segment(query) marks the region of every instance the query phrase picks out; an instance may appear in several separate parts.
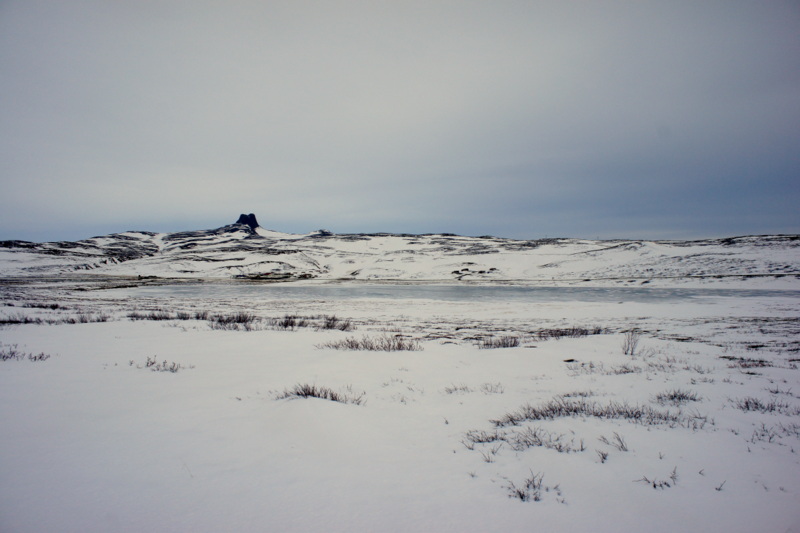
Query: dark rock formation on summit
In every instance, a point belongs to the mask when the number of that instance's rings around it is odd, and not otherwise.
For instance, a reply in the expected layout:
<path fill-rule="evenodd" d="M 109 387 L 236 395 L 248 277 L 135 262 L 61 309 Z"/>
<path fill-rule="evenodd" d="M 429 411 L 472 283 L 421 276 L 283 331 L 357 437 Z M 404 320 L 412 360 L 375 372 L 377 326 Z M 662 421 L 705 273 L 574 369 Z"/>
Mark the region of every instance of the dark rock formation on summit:
<path fill-rule="evenodd" d="M 251 214 L 241 214 L 239 218 L 235 224 L 245 224 L 249 226 L 254 231 L 259 225 L 254 214 L 250 213 Z"/>

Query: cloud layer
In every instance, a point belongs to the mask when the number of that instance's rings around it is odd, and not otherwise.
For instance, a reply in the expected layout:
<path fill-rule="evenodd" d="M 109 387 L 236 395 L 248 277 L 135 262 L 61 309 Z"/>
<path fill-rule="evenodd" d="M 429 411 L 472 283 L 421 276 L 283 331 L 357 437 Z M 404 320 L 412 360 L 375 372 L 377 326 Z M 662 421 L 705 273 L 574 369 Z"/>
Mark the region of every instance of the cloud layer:
<path fill-rule="evenodd" d="M 128 229 L 163 231 L 217 226 L 234 221 L 240 212 L 256 212 L 263 226 L 300 233 L 322 227 L 335 231 L 451 232 L 529 238 L 548 236 L 675 238 L 754 233 L 800 233 L 800 18 L 800 8 L 790 2 L 490 2 L 69 2 L 12 0 L 0 4 L 0 238 L 69 239 Z"/>

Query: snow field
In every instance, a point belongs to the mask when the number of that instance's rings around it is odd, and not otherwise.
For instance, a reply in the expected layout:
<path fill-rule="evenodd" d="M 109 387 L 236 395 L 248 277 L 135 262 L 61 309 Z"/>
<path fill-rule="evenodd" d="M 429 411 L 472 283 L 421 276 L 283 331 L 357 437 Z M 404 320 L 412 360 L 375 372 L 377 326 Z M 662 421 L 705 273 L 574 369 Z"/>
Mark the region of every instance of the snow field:
<path fill-rule="evenodd" d="M 207 321 L 128 321 L 125 306 L 87 297 L 86 304 L 109 310 L 111 320 L 104 323 L 4 326 L 0 331 L 1 346 L 17 345 L 24 352 L 52 354 L 48 361 L 0 361 L 0 446 L 0 530 L 5 531 L 437 531 L 530 531 L 532 527 L 555 531 L 788 531 L 800 529 L 799 423 L 800 382 L 793 353 L 777 348 L 743 349 L 758 334 L 738 321 L 755 317 L 796 318 L 796 303 L 788 299 L 718 300 L 713 303 L 606 305 L 555 303 L 542 306 L 482 305 L 417 301 L 308 302 L 308 307 L 360 319 L 358 331 L 211 330 Z M 471 318 L 484 323 L 560 325 L 596 323 L 616 333 L 542 341 L 525 338 L 520 347 L 482 350 L 463 337 L 425 340 L 425 334 L 465 324 Z M 586 413 L 497 427 L 492 422 L 529 405 L 539 409 L 554 400 L 608 406 L 621 404 L 680 414 L 679 424 L 643 424 L 623 418 L 599 418 Z M 376 352 L 321 349 L 330 340 L 387 334 L 386 329 L 422 338 L 422 352 Z M 312 384 L 365 398 L 361 406 L 313 398 L 276 399 L 297 384 Z M 647 326 L 636 357 L 625 356 L 621 348 L 623 325 Z M 745 397 L 789 406 L 776 412 L 741 411 L 733 403 Z M 691 392 L 698 400 L 679 405 L 655 401 L 658 393 Z M 514 446 L 514 434 L 536 432 L 548 445 Z M 157 372 L 145 366 L 148 359 L 181 365 L 179 372 Z M 532 501 L 521 501 L 512 491 L 532 479 L 540 485 L 525 491 Z M 16 306 L 3 311 L 44 316 L 51 311 Z M 476 442 L 469 435 L 500 435 L 507 440 Z M 773 366 L 741 367 L 747 359 L 764 361 Z M 669 340 L 670 336 L 696 338 L 688 343 Z M 780 340 L 781 331 L 761 340 Z"/>

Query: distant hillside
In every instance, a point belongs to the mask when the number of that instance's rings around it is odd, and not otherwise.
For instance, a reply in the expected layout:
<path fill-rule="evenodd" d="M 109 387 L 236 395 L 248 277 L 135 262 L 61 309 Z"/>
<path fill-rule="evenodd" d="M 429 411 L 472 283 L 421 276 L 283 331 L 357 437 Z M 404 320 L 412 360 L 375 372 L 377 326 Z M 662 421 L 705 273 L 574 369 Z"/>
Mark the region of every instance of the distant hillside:
<path fill-rule="evenodd" d="M 546 283 L 710 283 L 728 285 L 800 287 L 800 235 L 752 236 L 696 241 L 652 241 L 624 240 L 604 241 L 573 239 L 516 240 L 492 237 L 468 237 L 440 234 L 413 235 L 381 234 L 335 234 L 322 230 L 307 234 L 289 234 L 260 228 L 253 215 L 242 215 L 236 223 L 215 229 L 172 233 L 126 232 L 72 242 L 33 243 L 21 241 L 0 241 L 0 277 L 94 274 L 114 276 L 228 278 L 279 280 L 318 279 L 440 281 L 518 281 Z"/>

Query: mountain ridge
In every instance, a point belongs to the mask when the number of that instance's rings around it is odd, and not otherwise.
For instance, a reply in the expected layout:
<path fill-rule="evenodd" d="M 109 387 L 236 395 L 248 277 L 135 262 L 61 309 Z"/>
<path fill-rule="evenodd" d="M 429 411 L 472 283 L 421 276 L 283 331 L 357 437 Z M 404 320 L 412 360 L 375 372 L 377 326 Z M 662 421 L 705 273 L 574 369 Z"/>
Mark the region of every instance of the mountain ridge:
<path fill-rule="evenodd" d="M 311 279 L 330 280 L 478 281 L 491 282 L 508 281 L 562 283 L 586 282 L 649 283 L 661 280 L 699 280 L 718 283 L 736 281 L 753 285 L 753 279 L 793 288 L 800 279 L 800 235 L 760 235 L 686 241 L 674 240 L 593 240 L 566 238 L 523 240 L 487 236 L 469 237 L 450 234 L 333 233 L 324 229 L 302 235 L 263 229 L 252 214 L 242 214 L 236 222 L 214 229 L 160 233 L 144 231 L 129 231 L 75 241 L 35 243 L 24 241 L 0 241 L 0 276 L 11 277 L 75 274 L 122 276 L 268 280 L 283 281 Z"/>

